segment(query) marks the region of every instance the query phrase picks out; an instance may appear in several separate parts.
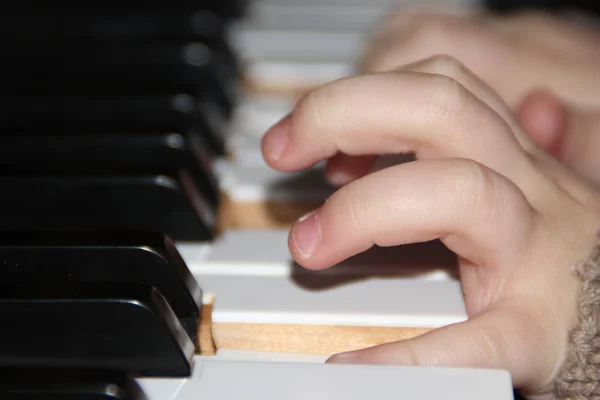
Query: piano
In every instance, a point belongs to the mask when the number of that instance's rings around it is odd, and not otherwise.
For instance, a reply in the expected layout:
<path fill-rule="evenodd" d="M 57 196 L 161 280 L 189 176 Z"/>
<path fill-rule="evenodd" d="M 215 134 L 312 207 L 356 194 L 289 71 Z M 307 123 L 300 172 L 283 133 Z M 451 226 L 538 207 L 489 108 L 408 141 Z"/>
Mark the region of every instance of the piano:
<path fill-rule="evenodd" d="M 29 0 L 8 6 L 2 16 L 4 59 L 1 81 L 0 148 L 0 318 L 0 399 L 109 399 L 148 400 L 325 398 L 387 400 L 402 396 L 425 400 L 441 398 L 507 400 L 515 397 L 507 371 L 323 364 L 330 354 L 416 336 L 431 329 L 464 320 L 466 316 L 452 255 L 437 243 L 390 249 L 374 249 L 324 272 L 308 272 L 293 263 L 286 247 L 287 229 L 296 218 L 320 204 L 334 190 L 322 178 L 319 165 L 303 173 L 285 174 L 270 170 L 260 157 L 259 140 L 263 132 L 291 109 L 299 95 L 314 86 L 351 74 L 370 26 L 397 2 L 390 0 L 151 0 L 105 1 L 76 8 L 62 1 Z M 472 0 L 451 0 L 472 7 Z"/>

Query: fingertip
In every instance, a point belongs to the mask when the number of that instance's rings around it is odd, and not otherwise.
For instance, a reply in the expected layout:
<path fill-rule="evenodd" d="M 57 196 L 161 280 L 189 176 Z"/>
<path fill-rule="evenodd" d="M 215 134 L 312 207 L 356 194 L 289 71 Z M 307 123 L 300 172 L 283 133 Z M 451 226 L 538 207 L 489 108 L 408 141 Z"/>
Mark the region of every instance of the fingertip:
<path fill-rule="evenodd" d="M 558 156 L 563 138 L 564 140 L 566 118 L 564 106 L 556 96 L 547 90 L 536 90 L 527 95 L 523 100 L 518 109 L 517 114 L 522 126 L 527 133 L 537 145 L 553 155 Z"/>
<path fill-rule="evenodd" d="M 319 224 L 319 218 L 316 210 L 305 215 L 298 220 L 292 229 L 292 234 L 291 234 L 293 246 L 298 254 L 299 253 L 302 258 L 307 259 L 311 257 L 315 252 L 321 241 L 321 232 Z"/>
<path fill-rule="evenodd" d="M 261 150 L 263 157 L 269 166 L 276 168 L 281 164 L 281 161 L 289 146 L 291 134 L 291 114 L 288 114 L 269 129 L 261 139 Z"/>
<path fill-rule="evenodd" d="M 290 230 L 288 237 L 288 248 L 294 260 L 303 267 L 310 270 L 318 270 L 327 268 L 316 262 L 313 256 L 321 243 L 322 235 L 318 213 L 319 209 L 316 209 L 300 217 L 293 225 Z"/>
<path fill-rule="evenodd" d="M 357 358 L 355 352 L 343 352 L 345 353 L 340 353 L 330 356 L 325 362 L 325 363 L 330 364 L 355 364 L 360 363 L 358 356 Z"/>
<path fill-rule="evenodd" d="M 386 365 L 410 365 L 410 362 L 406 359 L 404 350 L 403 341 L 397 341 L 373 346 L 361 349 L 344 352 L 333 355 L 327 359 L 326 363 L 339 364 L 363 364 Z"/>
<path fill-rule="evenodd" d="M 324 176 L 327 182 L 333 186 L 340 187 L 345 185 L 353 181 L 356 177 L 344 171 L 336 170 L 325 170 Z"/>

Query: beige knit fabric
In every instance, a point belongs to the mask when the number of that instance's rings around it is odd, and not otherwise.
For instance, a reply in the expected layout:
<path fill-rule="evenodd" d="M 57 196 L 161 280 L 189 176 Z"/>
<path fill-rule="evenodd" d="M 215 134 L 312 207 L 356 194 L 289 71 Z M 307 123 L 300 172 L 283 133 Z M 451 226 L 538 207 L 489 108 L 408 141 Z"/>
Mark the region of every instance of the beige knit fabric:
<path fill-rule="evenodd" d="M 582 282 L 582 290 L 579 305 L 579 319 L 577 327 L 571 332 L 568 355 L 564 365 L 554 383 L 554 395 L 557 400 L 587 400 L 591 399 L 600 400 L 600 245 L 596 246 L 588 260 L 579 265 L 576 270 Z"/>

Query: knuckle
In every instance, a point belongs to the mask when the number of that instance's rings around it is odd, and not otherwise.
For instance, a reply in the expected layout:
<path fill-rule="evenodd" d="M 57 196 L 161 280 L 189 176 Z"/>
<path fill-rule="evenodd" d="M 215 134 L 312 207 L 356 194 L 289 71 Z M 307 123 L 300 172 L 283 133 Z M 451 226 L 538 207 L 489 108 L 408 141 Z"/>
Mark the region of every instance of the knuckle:
<path fill-rule="evenodd" d="M 458 59 L 450 55 L 444 54 L 438 54 L 431 57 L 426 68 L 428 72 L 446 76 L 455 80 L 459 81 L 461 77 L 465 74 L 466 68 L 464 64 Z"/>
<path fill-rule="evenodd" d="M 451 77 L 443 75 L 432 75 L 428 77 L 430 85 L 429 96 L 426 106 L 426 111 L 428 115 L 434 118 L 440 118 L 445 119 L 450 129 L 456 127 L 456 121 L 462 118 L 468 103 L 470 94 L 466 88 L 455 79 Z"/>
<path fill-rule="evenodd" d="M 492 170 L 473 160 L 467 159 L 456 160 L 451 175 L 452 186 L 450 189 L 456 193 L 456 201 L 460 206 L 458 217 L 464 220 L 471 220 L 475 219 L 480 223 L 500 223 L 508 229 L 515 235 L 526 237 L 533 225 L 535 215 L 521 191 L 507 179 Z"/>
<path fill-rule="evenodd" d="M 462 218 L 469 215 L 476 215 L 481 218 L 482 213 L 490 218 L 497 206 L 496 195 L 497 189 L 495 182 L 488 170 L 480 164 L 472 160 L 465 159 L 463 160 L 457 160 L 452 171 L 452 189 L 457 197 L 458 203 L 462 205 L 460 216 Z"/>
<path fill-rule="evenodd" d="M 474 160 L 466 159 L 456 160 L 455 159 L 453 171 L 453 180 L 455 189 L 464 192 L 472 192 L 481 190 L 487 175 L 483 166 Z"/>

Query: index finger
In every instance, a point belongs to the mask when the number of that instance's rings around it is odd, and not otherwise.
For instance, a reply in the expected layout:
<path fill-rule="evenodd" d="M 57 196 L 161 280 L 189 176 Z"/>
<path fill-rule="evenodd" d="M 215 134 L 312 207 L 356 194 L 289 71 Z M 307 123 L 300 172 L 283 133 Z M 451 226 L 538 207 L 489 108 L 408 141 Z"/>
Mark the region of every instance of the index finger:
<path fill-rule="evenodd" d="M 524 151 L 507 124 L 495 111 L 472 94 L 456 80 L 443 75 L 409 72 L 394 72 L 383 74 L 348 78 L 329 84 L 310 93 L 300 101 L 293 112 L 269 131 L 263 138 L 262 147 L 264 158 L 271 167 L 283 171 L 291 171 L 304 169 L 340 153 L 354 156 L 410 153 L 414 152 L 417 158 L 423 159 L 456 157 L 472 159 L 507 176 L 518 175 L 523 171 Z"/>

